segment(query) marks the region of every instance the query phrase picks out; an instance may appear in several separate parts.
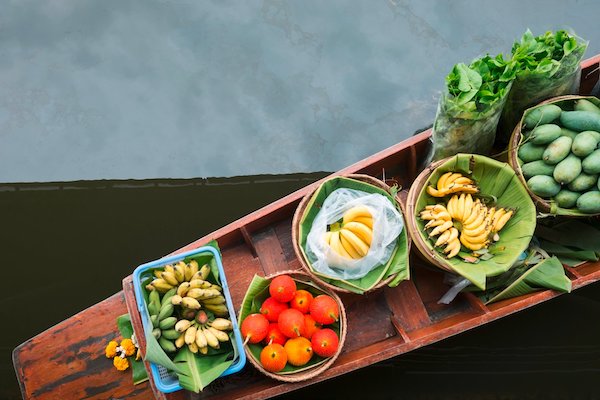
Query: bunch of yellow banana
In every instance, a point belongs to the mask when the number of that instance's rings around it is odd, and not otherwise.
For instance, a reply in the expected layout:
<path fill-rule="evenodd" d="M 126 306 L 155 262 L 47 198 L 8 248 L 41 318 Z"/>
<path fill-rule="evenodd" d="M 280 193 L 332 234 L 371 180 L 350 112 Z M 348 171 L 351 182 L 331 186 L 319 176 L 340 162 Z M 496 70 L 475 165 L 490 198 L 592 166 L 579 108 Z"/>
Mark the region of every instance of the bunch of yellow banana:
<path fill-rule="evenodd" d="M 345 258 L 359 259 L 365 256 L 368 252 L 371 245 L 373 234 L 373 217 L 367 206 L 356 206 L 345 212 L 342 219 L 341 227 L 325 233 L 324 240 L 336 253 Z"/>
<path fill-rule="evenodd" d="M 478 193 L 479 189 L 478 188 L 473 180 L 459 173 L 448 172 L 439 177 L 436 187 L 430 186 L 427 187 L 427 193 L 434 197 L 442 197 L 456 193 L 468 193 L 473 194 Z"/>
<path fill-rule="evenodd" d="M 455 228 L 450 214 L 445 206 L 440 204 L 426 206 L 425 208 L 420 214 L 421 219 L 428 221 L 425 227 L 426 229 L 433 228 L 429 233 L 429 237 L 434 237 L 439 235 L 435 243 L 435 247 L 445 246 L 444 251 L 449 259 L 455 256 L 459 253 L 461 247 L 458 237 L 458 230 Z"/>
<path fill-rule="evenodd" d="M 180 348 L 187 344 L 190 351 L 194 353 L 208 354 L 208 347 L 216 349 L 220 349 L 220 342 L 227 342 L 229 339 L 228 331 L 232 330 L 232 324 L 229 319 L 221 318 L 210 319 L 208 315 L 201 310 L 194 320 L 190 320 L 184 319 L 177 322 L 174 329 L 179 335 L 175 341 L 175 347 Z"/>
<path fill-rule="evenodd" d="M 210 272 L 210 266 L 206 264 L 200 268 L 198 264 L 194 259 L 188 263 L 180 261 L 174 265 L 167 265 L 162 269 L 157 269 L 153 272 L 156 279 L 155 279 L 145 287 L 149 290 L 156 290 L 162 293 L 166 293 L 169 290 L 177 287 L 186 282 L 190 282 L 196 279 L 206 280 Z"/>

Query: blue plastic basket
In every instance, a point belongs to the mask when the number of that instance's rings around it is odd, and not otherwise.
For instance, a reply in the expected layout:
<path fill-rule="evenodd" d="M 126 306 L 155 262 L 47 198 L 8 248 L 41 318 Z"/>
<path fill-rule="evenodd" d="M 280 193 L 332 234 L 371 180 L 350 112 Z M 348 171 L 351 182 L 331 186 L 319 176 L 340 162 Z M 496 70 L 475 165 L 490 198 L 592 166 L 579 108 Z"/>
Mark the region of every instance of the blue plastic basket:
<path fill-rule="evenodd" d="M 209 246 L 205 246 L 183 253 L 153 261 L 139 266 L 134 270 L 133 277 L 133 283 L 138 309 L 140 313 L 144 332 L 152 329 L 146 304 L 142 293 L 141 282 L 142 274 L 147 270 L 178 262 L 188 257 L 204 253 L 210 253 L 214 258 L 218 267 L 220 282 L 229 312 L 231 321 L 233 325 L 233 331 L 235 340 L 232 344 L 235 348 L 235 357 L 231 366 L 222 373 L 221 377 L 238 372 L 243 368 L 246 362 L 246 355 L 244 351 L 240 332 L 222 264 L 220 253 L 214 248 Z M 151 370 L 153 379 L 157 388 L 162 392 L 169 393 L 182 389 L 175 374 L 171 372 L 162 366 L 150 363 Z"/>

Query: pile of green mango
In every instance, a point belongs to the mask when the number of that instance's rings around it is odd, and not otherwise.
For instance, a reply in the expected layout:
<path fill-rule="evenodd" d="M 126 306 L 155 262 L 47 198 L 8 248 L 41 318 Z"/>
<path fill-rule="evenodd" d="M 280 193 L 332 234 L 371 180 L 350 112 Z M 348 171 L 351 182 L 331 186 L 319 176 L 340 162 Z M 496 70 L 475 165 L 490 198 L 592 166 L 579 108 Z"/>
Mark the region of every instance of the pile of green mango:
<path fill-rule="evenodd" d="M 582 98 L 558 103 L 542 105 L 528 111 L 523 120 L 522 139 L 517 154 L 520 167 L 529 189 L 539 197 L 555 201 L 558 206 L 565 209 L 571 209 L 587 214 L 600 213 L 600 108 L 595 101 Z"/>

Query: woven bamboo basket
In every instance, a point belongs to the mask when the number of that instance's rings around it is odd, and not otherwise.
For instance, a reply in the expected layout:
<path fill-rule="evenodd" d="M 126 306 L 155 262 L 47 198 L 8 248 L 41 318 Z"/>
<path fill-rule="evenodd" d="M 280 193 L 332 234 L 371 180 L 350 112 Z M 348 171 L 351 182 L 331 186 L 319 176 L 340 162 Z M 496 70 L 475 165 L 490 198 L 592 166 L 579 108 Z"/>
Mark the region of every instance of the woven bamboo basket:
<path fill-rule="evenodd" d="M 299 234 L 300 222 L 306 210 L 307 206 L 314 194 L 318 189 L 315 190 L 305 195 L 299 204 L 294 214 L 292 222 L 292 242 L 295 253 L 304 271 L 322 286 L 341 293 L 352 293 L 351 291 L 334 285 L 325 281 L 311 270 L 309 263 L 305 256 L 304 252 L 300 249 L 299 238 Z M 391 193 L 391 187 L 382 181 L 371 176 L 362 174 L 351 174 L 342 176 L 344 177 L 367 183 Z M 395 279 L 397 274 L 393 274 L 377 283 L 374 287 L 364 293 L 371 292 L 387 285 Z M 395 198 L 399 211 L 406 222 L 405 206 L 397 194 Z M 411 244 L 410 236 L 406 230 L 407 238 L 407 269 L 408 267 L 408 256 L 410 252 Z"/>
<path fill-rule="evenodd" d="M 406 222 L 410 236 L 418 252 L 419 256 L 432 265 L 450 273 L 459 274 L 472 281 L 475 285 L 484 291 L 486 278 L 497 275 L 506 271 L 512 266 L 518 257 L 527 247 L 535 229 L 535 206 L 509 165 L 479 155 L 459 154 L 433 163 L 426 167 L 413 182 L 406 201 Z M 446 171 L 476 170 L 478 174 L 483 168 L 486 172 L 501 171 L 503 176 L 504 184 L 498 188 L 496 193 L 483 191 L 482 195 L 490 198 L 494 196 L 502 198 L 503 194 L 510 185 L 511 197 L 516 196 L 519 204 L 500 204 L 504 207 L 518 207 L 518 218 L 508 222 L 504 230 L 500 232 L 501 239 L 496 245 L 510 249 L 503 252 L 501 256 L 495 256 L 492 260 L 482 261 L 477 264 L 469 263 L 457 256 L 449 260 L 439 250 L 434 247 L 417 218 L 421 210 L 416 208 L 422 206 L 425 201 L 435 204 L 443 198 L 431 198 L 424 189 L 432 180 L 437 181 L 437 177 Z M 506 240 L 502 238 L 507 231 L 512 231 Z M 495 188 L 494 183 L 486 182 L 486 186 Z M 507 239 L 517 233 L 518 239 Z M 457 170 L 452 167 L 462 166 Z M 478 162 L 483 166 L 477 167 Z M 523 221 L 520 225 L 517 221 Z"/>
<path fill-rule="evenodd" d="M 508 153 L 509 163 L 516 173 L 519 179 L 526 188 L 538 210 L 544 213 L 549 213 L 557 215 L 562 215 L 576 217 L 587 217 L 600 214 L 585 214 L 572 209 L 565 209 L 560 207 L 553 201 L 540 197 L 531 191 L 527 185 L 527 181 L 522 172 L 518 159 L 518 152 L 522 139 L 522 128 L 524 116 L 523 115 L 513 131 L 509 144 Z M 565 102 L 571 102 L 580 99 L 584 99 L 598 101 L 598 99 L 590 96 L 566 95 L 548 99 L 525 111 L 524 115 L 530 110 L 536 107 L 546 104 L 553 104 Z"/>
<path fill-rule="evenodd" d="M 302 271 L 295 270 L 293 271 L 283 271 L 264 277 L 271 280 L 277 276 L 282 275 L 288 275 L 298 282 L 304 282 L 311 283 L 324 293 L 332 297 L 337 303 L 339 307 L 339 325 L 340 329 L 339 336 L 339 345 L 336 353 L 324 362 L 309 369 L 290 374 L 282 374 L 270 372 L 264 369 L 259 359 L 256 359 L 253 353 L 249 350 L 248 345 L 244 346 L 247 358 L 254 367 L 263 374 L 276 380 L 292 383 L 308 380 L 317 376 L 329 368 L 336 360 L 341 353 L 346 338 L 347 328 L 347 318 L 345 309 L 341 300 L 337 294 L 319 283 L 314 281 L 310 275 Z M 241 325 L 241 309 L 238 314 L 240 318 Z"/>

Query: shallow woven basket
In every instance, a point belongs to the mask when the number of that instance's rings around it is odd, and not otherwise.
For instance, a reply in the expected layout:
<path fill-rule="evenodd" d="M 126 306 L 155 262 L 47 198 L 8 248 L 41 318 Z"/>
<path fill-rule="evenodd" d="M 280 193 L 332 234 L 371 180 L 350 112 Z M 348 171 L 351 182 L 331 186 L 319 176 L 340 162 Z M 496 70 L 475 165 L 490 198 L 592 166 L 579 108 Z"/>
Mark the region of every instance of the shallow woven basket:
<path fill-rule="evenodd" d="M 315 190 L 305 195 L 299 204 L 293 217 L 292 224 L 292 240 L 293 246 L 296 256 L 305 272 L 310 275 L 312 279 L 321 285 L 333 290 L 343 293 L 354 293 L 349 290 L 336 286 L 324 281 L 317 275 L 313 273 L 309 266 L 309 262 L 305 257 L 300 248 L 299 241 L 299 229 L 301 221 L 307 206 L 318 187 Z M 343 177 L 352 179 L 367 183 L 391 193 L 391 188 L 384 182 L 371 176 L 362 174 L 351 174 L 347 175 L 343 175 Z M 368 293 L 383 287 L 388 284 L 398 275 L 394 274 L 384 279 L 383 279 L 371 289 L 364 293 Z M 406 221 L 405 206 L 397 194 L 395 199 L 404 220 Z M 407 229 L 407 258 L 410 253 L 411 244 L 410 235 Z"/>
<path fill-rule="evenodd" d="M 417 254 L 426 261 L 446 271 L 454 273 L 454 271 L 443 262 L 443 258 L 437 251 L 429 249 L 425 244 L 418 231 L 415 218 L 415 207 L 421 190 L 434 170 L 438 167 L 446 162 L 449 158 L 446 158 L 432 163 L 421 172 L 413 182 L 410 189 L 406 202 L 406 215 L 409 217 L 405 219 L 407 228 L 414 244 L 418 250 Z"/>
<path fill-rule="evenodd" d="M 505 272 L 511 267 L 518 257 L 527 247 L 535 229 L 536 214 L 535 207 L 528 195 L 527 191 L 523 188 L 511 167 L 506 164 L 481 155 L 463 154 L 459 154 L 430 164 L 414 181 L 408 194 L 406 210 L 407 216 L 406 222 L 410 236 L 421 257 L 429 263 L 445 271 L 461 275 L 468 279 L 481 289 L 485 290 L 485 280 L 489 277 Z M 507 224 L 507 228 L 501 236 L 505 238 L 506 232 L 512 231 L 516 238 L 510 239 L 503 239 L 497 244 L 503 243 L 511 249 L 502 253 L 502 259 L 496 258 L 491 261 L 481 261 L 485 264 L 471 264 L 456 258 L 449 260 L 435 248 L 431 244 L 421 230 L 416 207 L 420 207 L 423 199 L 419 196 L 424 192 L 424 187 L 441 166 L 446 169 L 445 165 L 459 165 L 468 165 L 468 169 L 478 175 L 487 169 L 491 175 L 495 168 L 504 169 L 503 178 L 484 185 L 489 189 L 497 183 L 501 185 L 497 189 L 501 192 L 484 192 L 483 195 L 491 196 L 496 195 L 503 197 L 508 187 L 512 188 L 508 195 L 510 197 L 518 196 L 523 202 L 516 204 L 520 217 L 512 222 Z M 522 221 L 522 224 L 513 227 L 514 221 Z M 478 167 L 478 158 L 482 159 Z"/>
<path fill-rule="evenodd" d="M 527 190 L 537 208 L 540 212 L 577 217 L 588 217 L 600 214 L 586 214 L 575 211 L 571 209 L 564 209 L 559 207 L 554 203 L 535 194 L 529 188 L 518 161 L 518 151 L 521 142 L 522 136 L 521 132 L 524 116 L 527 111 L 540 105 L 557 103 L 557 102 L 581 99 L 597 99 L 591 96 L 565 95 L 546 100 L 526 110 L 524 114 L 514 129 L 509 143 L 508 152 L 509 163 L 516 173 L 519 179 L 523 184 Z"/>
<path fill-rule="evenodd" d="M 336 353 L 323 363 L 310 369 L 291 374 L 282 375 L 270 372 L 264 369 L 260 361 L 256 359 L 252 353 L 248 348 L 248 346 L 244 346 L 248 361 L 259 371 L 270 378 L 285 382 L 298 382 L 310 379 L 322 373 L 332 365 L 341 353 L 346 338 L 347 328 L 347 319 L 344 306 L 338 295 L 334 292 L 324 287 L 319 282 L 315 282 L 309 274 L 297 270 L 295 271 L 283 271 L 264 277 L 267 279 L 272 279 L 280 275 L 288 275 L 295 280 L 306 282 L 310 282 L 315 285 L 326 294 L 332 297 L 337 303 L 339 307 L 339 323 L 340 327 L 339 338 L 339 345 Z"/>

